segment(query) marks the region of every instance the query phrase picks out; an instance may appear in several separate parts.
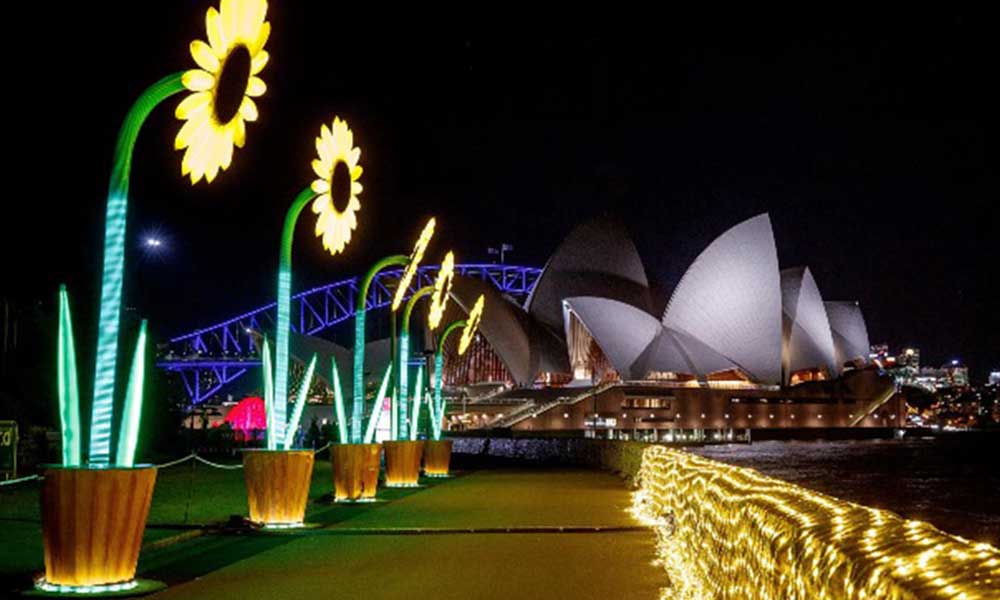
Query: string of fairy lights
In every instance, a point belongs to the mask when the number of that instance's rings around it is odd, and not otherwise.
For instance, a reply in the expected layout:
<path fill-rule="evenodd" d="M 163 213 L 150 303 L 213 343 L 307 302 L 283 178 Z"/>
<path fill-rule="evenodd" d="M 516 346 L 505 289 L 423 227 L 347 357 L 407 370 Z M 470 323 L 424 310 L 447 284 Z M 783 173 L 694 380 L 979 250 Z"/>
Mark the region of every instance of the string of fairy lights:
<path fill-rule="evenodd" d="M 837 598 L 948 598 L 968 600 L 1000 597 L 1000 549 L 944 533 L 925 522 L 904 519 L 896 514 L 847 502 L 763 475 L 751 469 L 732 466 L 660 446 L 645 449 L 639 474 L 640 489 L 633 496 L 632 512 L 657 533 L 657 557 L 671 579 L 673 598 L 777 598 L 800 599 Z"/>

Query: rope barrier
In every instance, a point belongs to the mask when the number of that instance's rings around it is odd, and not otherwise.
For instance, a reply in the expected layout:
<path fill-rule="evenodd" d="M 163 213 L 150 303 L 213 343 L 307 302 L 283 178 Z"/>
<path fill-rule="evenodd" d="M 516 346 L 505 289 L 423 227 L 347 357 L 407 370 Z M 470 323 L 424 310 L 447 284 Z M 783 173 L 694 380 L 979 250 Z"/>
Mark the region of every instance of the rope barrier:
<path fill-rule="evenodd" d="M 225 465 L 217 463 L 212 462 L 202 457 L 195 454 L 194 457 L 195 460 L 202 463 L 215 468 L 227 470 L 234 470 L 243 468 L 242 464 L 229 465 Z"/>
<path fill-rule="evenodd" d="M 192 453 L 188 455 L 178 459 L 163 464 L 155 465 L 158 469 L 162 469 L 171 467 L 182 463 L 192 459 L 196 457 L 196 454 L 192 452 Z"/>
<path fill-rule="evenodd" d="M 23 477 L 4 481 L 0 481 L 0 487 L 9 485 L 13 485 L 29 481 L 38 480 L 42 478 L 37 475 L 31 475 Z"/>
<path fill-rule="evenodd" d="M 200 462 L 210 467 L 227 470 L 235 470 L 244 468 L 242 464 L 226 465 L 210 461 L 202 457 L 196 453 L 192 452 L 191 454 L 185 456 L 169 462 L 153 465 L 160 469 L 165 469 L 193 460 Z M 42 479 L 40 475 L 32 475 L 5 481 L 0 481 L 0 487 Z M 314 451 L 314 455 L 319 453 L 327 449 L 333 445 L 330 441 L 328 443 Z"/>

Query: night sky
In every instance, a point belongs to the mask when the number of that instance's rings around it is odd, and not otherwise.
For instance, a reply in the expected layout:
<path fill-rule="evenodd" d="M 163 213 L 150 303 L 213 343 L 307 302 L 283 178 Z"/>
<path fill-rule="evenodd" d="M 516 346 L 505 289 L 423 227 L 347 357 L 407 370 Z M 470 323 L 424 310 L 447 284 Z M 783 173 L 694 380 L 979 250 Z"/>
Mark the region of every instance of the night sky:
<path fill-rule="evenodd" d="M 765 210 L 772 216 L 782 267 L 809 265 L 826 300 L 860 300 L 872 341 L 920 346 L 925 365 L 962 358 L 978 380 L 1000 363 L 996 278 L 998 216 L 995 170 L 987 171 L 985 121 L 997 70 L 992 20 L 981 14 L 814 17 L 798 20 L 732 16 L 731 22 L 658 18 L 643 28 L 537 24 L 494 31 L 486 16 L 450 23 L 386 25 L 384 17 L 352 17 L 340 3 L 271 2 L 267 94 L 258 101 L 261 120 L 248 125 L 247 144 L 214 184 L 192 186 L 180 176 L 180 153 L 173 151 L 175 99 L 168 101 L 147 121 L 135 153 L 130 210 L 127 303 L 136 306 L 162 340 L 272 300 L 282 215 L 297 192 L 312 180 L 313 141 L 320 125 L 338 115 L 348 120 L 362 149 L 364 204 L 355 238 L 344 254 L 331 259 L 312 235 L 313 217 L 303 213 L 294 251 L 296 289 L 354 275 L 384 254 L 406 252 L 428 216 L 437 215 L 440 229 L 431 256 L 454 247 L 460 262 L 487 261 L 486 247 L 507 241 L 515 247 L 507 262 L 540 266 L 575 223 L 595 215 L 612 215 L 630 227 L 655 287 L 666 297 L 697 253 L 726 228 Z M 187 43 L 204 37 L 205 0 L 118 3 L 23 4 L 8 10 L 7 27 L 45 25 L 16 54 L 7 53 L 7 184 L 3 213 L 4 296 L 52 305 L 59 282 L 69 285 L 81 338 L 95 327 L 103 214 L 114 140 L 124 112 L 145 86 L 172 72 L 193 67 Z M 143 258 L 139 242 L 149 232 L 165 239 L 165 252 Z M 91 365 L 91 357 L 81 344 L 81 365 Z"/>

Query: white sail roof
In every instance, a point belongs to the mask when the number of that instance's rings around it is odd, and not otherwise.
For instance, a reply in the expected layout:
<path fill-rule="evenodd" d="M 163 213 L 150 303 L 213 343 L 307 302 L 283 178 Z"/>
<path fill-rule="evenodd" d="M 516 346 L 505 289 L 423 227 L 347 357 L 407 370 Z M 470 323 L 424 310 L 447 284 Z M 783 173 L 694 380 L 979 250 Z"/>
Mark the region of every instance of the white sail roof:
<path fill-rule="evenodd" d="M 636 360 L 659 332 L 660 324 L 653 315 L 617 300 L 595 297 L 573 297 L 565 300 L 566 304 L 577 316 L 622 377 L 626 379 L 634 379 L 642 377 L 645 373 L 635 373 L 632 367 Z"/>
<path fill-rule="evenodd" d="M 576 227 L 563 241 L 549 260 L 525 305 L 528 312 L 541 323 L 556 331 L 563 331 L 562 299 L 573 297 L 589 296 L 615 299 L 648 311 L 650 307 L 648 282 L 643 265 L 635 246 L 623 225 L 612 220 L 596 219 Z"/>
<path fill-rule="evenodd" d="M 870 349 L 868 334 L 865 322 L 858 302 L 848 301 L 824 302 L 830 324 L 834 344 L 837 366 L 842 368 L 845 363 L 854 360 L 867 360 Z"/>
<path fill-rule="evenodd" d="M 826 310 L 817 285 L 808 266 L 781 270 L 782 309 L 784 314 L 783 335 L 783 361 L 785 384 L 793 373 L 802 369 L 824 368 L 831 377 L 840 373 L 835 356 L 834 345 Z"/>
<path fill-rule="evenodd" d="M 714 240 L 696 259 L 682 278 L 671 298 L 662 320 L 665 327 L 695 339 L 739 367 L 755 380 L 765 383 L 779 383 L 781 379 L 782 310 L 780 281 L 776 248 L 768 214 L 762 214 L 736 225 Z"/>

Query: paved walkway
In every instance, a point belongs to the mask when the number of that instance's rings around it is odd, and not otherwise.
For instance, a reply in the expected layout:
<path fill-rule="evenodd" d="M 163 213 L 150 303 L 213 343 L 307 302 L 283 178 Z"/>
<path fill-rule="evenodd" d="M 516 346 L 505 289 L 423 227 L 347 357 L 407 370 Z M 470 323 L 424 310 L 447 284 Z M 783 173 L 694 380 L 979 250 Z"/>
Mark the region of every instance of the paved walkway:
<path fill-rule="evenodd" d="M 246 600 L 252 598 L 411 598 L 460 599 L 481 598 L 525 599 L 530 598 L 657 598 L 667 579 L 653 563 L 653 533 L 641 528 L 625 513 L 630 496 L 618 479 L 606 473 L 579 470 L 477 471 L 372 508 L 320 529 L 294 535 L 255 536 L 236 546 L 220 536 L 208 536 L 180 544 L 166 555 L 147 561 L 144 576 L 173 579 L 171 587 L 154 598 L 202 598 Z"/>

